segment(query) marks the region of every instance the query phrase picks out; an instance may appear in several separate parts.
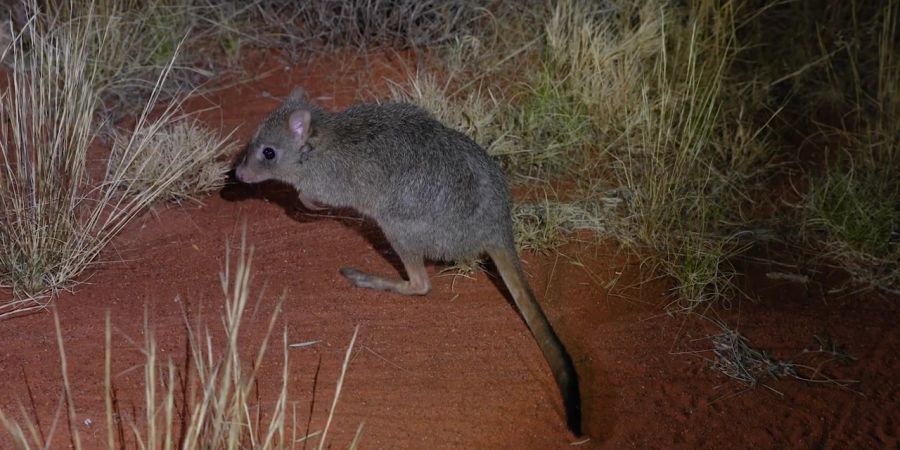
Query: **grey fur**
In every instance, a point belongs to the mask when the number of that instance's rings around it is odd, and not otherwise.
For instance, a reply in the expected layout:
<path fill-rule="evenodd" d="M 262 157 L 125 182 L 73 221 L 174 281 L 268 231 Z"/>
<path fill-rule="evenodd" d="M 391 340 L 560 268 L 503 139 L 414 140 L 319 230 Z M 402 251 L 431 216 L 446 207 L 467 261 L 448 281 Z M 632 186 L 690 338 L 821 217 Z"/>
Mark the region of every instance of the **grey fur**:
<path fill-rule="evenodd" d="M 267 118 L 250 144 L 247 164 L 251 166 L 259 149 L 269 146 L 278 151 L 279 165 L 271 171 L 272 177 L 292 185 L 309 199 L 332 206 L 353 208 L 377 221 L 396 251 L 420 254 L 432 259 L 449 260 L 465 259 L 484 253 L 489 246 L 504 247 L 512 244 L 509 194 L 502 169 L 476 144 L 457 131 L 445 127 L 420 108 L 407 104 L 396 103 L 359 105 L 338 113 L 330 113 L 309 105 L 312 115 L 312 131 L 306 143 L 310 148 L 302 155 L 291 130 L 285 125 L 291 112 L 304 106 L 303 102 L 289 101 Z"/>
<path fill-rule="evenodd" d="M 310 206 L 316 202 L 338 207 L 350 207 L 375 220 L 405 265 L 410 280 L 393 280 L 346 268 L 340 271 L 357 286 L 420 295 L 427 294 L 431 286 L 423 264 L 424 258 L 449 261 L 464 260 L 487 253 L 494 259 L 521 312 L 553 370 L 563 395 L 570 428 L 580 435 L 580 404 L 577 379 L 572 362 L 533 296 L 522 272 L 513 241 L 510 196 L 503 171 L 480 146 L 460 132 L 446 127 L 421 108 L 405 103 L 361 104 L 339 112 L 328 112 L 309 102 L 303 89 L 296 89 L 285 102 L 261 123 L 236 171 L 239 179 L 250 182 L 274 179 L 291 184 L 297 189 L 304 204 Z M 266 159 L 265 154 L 274 152 L 274 159 Z"/>

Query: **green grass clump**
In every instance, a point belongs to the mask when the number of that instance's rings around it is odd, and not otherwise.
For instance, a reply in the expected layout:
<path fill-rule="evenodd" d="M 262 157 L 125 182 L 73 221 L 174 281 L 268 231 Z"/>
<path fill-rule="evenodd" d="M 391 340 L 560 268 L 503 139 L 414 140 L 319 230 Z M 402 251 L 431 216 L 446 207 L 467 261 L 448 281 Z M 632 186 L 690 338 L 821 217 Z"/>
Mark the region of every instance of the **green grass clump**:
<path fill-rule="evenodd" d="M 889 178 L 870 175 L 860 175 L 833 170 L 814 181 L 806 197 L 805 213 L 806 217 L 805 227 L 806 237 L 812 247 L 823 252 L 818 259 L 826 264 L 839 266 L 851 275 L 853 284 L 900 293 L 900 190 L 894 176 Z M 883 181 L 891 181 L 887 186 Z"/>
<path fill-rule="evenodd" d="M 825 59 L 818 71 L 824 77 L 817 83 L 833 95 L 827 109 L 837 116 L 821 118 L 827 122 L 814 124 L 819 131 L 812 138 L 825 149 L 827 157 L 838 150 L 838 155 L 827 159 L 824 168 L 811 172 L 809 187 L 803 194 L 802 208 L 805 219 L 802 236 L 805 243 L 822 256 L 819 260 L 842 268 L 850 274 L 854 284 L 900 293 L 900 177 L 900 90 L 900 50 L 897 46 L 900 3 L 889 1 L 882 4 L 843 5 L 854 14 L 847 17 L 834 17 L 847 35 L 855 36 L 860 39 L 849 42 L 835 55 Z"/>
<path fill-rule="evenodd" d="M 883 140 L 877 145 L 870 141 L 865 145 L 858 141 L 851 141 L 850 147 L 855 158 L 852 162 L 837 162 L 826 167 L 824 173 L 813 175 L 802 203 L 804 222 L 801 232 L 804 242 L 818 253 L 819 261 L 842 268 L 851 275 L 853 284 L 900 293 L 900 182 L 896 175 L 900 167 L 900 154 L 895 143 L 890 147 Z"/>
<path fill-rule="evenodd" d="M 897 208 L 898 193 L 894 192 L 886 192 L 878 186 L 865 186 L 866 179 L 858 180 L 853 174 L 837 173 L 830 174 L 813 185 L 808 195 L 809 208 L 813 217 L 809 225 L 820 229 L 828 235 L 828 239 L 843 242 L 854 251 L 870 254 L 875 257 L 885 257 L 894 252 L 896 244 L 894 237 L 900 227 L 900 212 Z"/>
<path fill-rule="evenodd" d="M 591 148 L 593 143 L 589 111 L 566 86 L 563 82 L 557 81 L 557 74 L 551 65 L 539 70 L 530 82 L 524 87 L 525 93 L 517 105 L 513 108 L 511 121 L 514 132 L 519 141 L 519 150 L 498 155 L 511 170 L 521 175 L 547 179 L 570 173 L 579 166 L 585 164 L 588 158 L 583 150 Z"/>

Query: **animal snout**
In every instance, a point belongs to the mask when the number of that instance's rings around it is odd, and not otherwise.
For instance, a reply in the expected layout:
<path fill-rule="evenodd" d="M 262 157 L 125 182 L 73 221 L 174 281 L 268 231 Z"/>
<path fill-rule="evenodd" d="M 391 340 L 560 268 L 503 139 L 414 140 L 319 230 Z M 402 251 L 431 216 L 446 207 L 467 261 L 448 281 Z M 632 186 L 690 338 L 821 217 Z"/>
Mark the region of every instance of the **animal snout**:
<path fill-rule="evenodd" d="M 238 180 L 245 183 L 254 183 L 259 181 L 254 175 L 244 164 L 241 164 L 236 167 L 235 171 L 235 175 Z"/>

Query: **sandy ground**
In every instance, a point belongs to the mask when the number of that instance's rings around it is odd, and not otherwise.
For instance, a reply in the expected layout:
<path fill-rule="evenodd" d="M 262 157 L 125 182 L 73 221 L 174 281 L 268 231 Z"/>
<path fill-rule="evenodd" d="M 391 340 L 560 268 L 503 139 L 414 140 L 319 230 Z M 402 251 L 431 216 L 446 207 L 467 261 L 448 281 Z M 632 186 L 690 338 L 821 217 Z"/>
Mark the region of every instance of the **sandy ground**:
<path fill-rule="evenodd" d="M 345 210 L 312 214 L 297 204 L 291 191 L 275 185 L 229 187 L 198 206 L 162 207 L 137 219 L 103 256 L 104 263 L 55 303 L 63 328 L 81 433 L 91 449 L 103 440 L 103 325 L 108 310 L 114 325 L 114 383 L 123 416 L 140 416 L 143 395 L 140 345 L 145 314 L 158 335 L 161 358 L 185 361 L 184 309 L 216 330 L 223 310 L 219 273 L 225 265 L 225 242 L 238 244 L 243 224 L 253 247 L 254 301 L 245 322 L 246 355 L 253 353 L 280 294 L 285 297 L 283 321 L 290 342 L 320 341 L 312 346 L 290 349 L 290 396 L 301 435 L 321 429 L 328 415 L 341 363 L 355 326 L 361 327 L 329 438 L 331 448 L 345 448 L 363 422 L 361 448 L 568 448 L 575 439 L 565 430 L 562 406 L 552 376 L 521 318 L 493 275 L 480 273 L 471 278 L 436 275 L 442 266 L 431 266 L 434 288 L 426 298 L 411 298 L 353 288 L 337 271 L 344 265 L 387 274 L 395 273 L 398 262 L 376 227 Z M 777 358 L 798 361 L 822 361 L 803 349 L 817 349 L 814 336 L 829 336 L 858 361 L 849 364 L 827 363 L 821 369 L 833 377 L 859 381 L 848 387 L 783 379 L 750 389 L 709 368 L 710 339 L 719 330 L 703 320 L 673 318 L 663 313 L 667 288 L 663 281 L 641 283 L 640 265 L 613 244 L 570 244 L 557 255 L 523 255 L 530 281 L 552 323 L 571 352 L 581 378 L 585 427 L 590 439 L 578 448 L 898 448 L 898 302 L 870 294 L 828 295 L 819 287 L 765 279 L 766 266 L 744 283 L 756 302 L 742 301 L 716 313 Z M 193 103 L 192 108 L 215 107 L 201 116 L 213 127 L 238 128 L 236 139 L 246 143 L 256 124 L 277 102 L 294 84 L 301 84 L 327 108 L 341 108 L 358 98 L 384 89 L 386 76 L 398 76 L 397 58 L 373 55 L 361 70 L 325 61 L 285 68 L 272 60 L 260 64 L 264 78 L 225 89 Z M 16 411 L 21 403 L 48 431 L 62 392 L 52 315 L 44 312 L 0 322 L 0 408 Z M 272 408 L 281 371 L 280 354 L 270 351 L 260 374 L 259 407 Z M 69 447 L 63 425 L 51 447 Z"/>

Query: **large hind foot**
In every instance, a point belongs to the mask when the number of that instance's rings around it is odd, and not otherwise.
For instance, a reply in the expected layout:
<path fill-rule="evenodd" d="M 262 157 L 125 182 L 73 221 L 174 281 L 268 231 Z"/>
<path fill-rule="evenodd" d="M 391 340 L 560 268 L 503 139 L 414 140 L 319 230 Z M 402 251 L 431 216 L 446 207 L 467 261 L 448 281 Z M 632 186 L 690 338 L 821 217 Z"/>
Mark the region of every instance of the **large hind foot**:
<path fill-rule="evenodd" d="M 341 274 L 347 278 L 357 287 L 373 289 L 394 292 L 405 295 L 424 295 L 428 293 L 431 287 L 427 272 L 421 257 L 405 257 L 401 255 L 401 259 L 410 278 L 410 281 L 399 279 L 393 279 L 365 273 L 353 268 L 344 268 L 340 269 Z"/>

